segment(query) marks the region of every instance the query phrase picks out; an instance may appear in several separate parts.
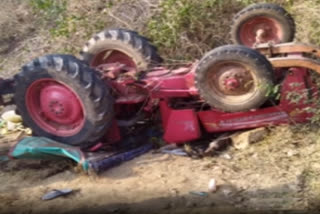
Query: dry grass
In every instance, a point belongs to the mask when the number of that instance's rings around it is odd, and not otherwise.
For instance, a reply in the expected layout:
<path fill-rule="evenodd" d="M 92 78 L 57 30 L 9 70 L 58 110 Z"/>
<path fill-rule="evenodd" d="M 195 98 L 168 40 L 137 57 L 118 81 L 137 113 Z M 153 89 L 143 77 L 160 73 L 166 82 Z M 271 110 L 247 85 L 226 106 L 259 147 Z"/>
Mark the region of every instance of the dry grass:
<path fill-rule="evenodd" d="M 157 6 L 157 0 L 151 1 L 119 1 L 111 7 L 106 1 L 97 0 L 85 1 L 87 0 L 68 1 L 67 8 L 67 12 L 63 14 L 63 18 L 60 23 L 56 23 L 54 17 L 46 17 L 46 11 L 38 11 L 31 7 L 28 1 L 15 0 L 13 1 L 0 1 L 0 7 L 5 9 L 0 14 L 0 26 L 2 30 L 0 33 L 0 77 L 8 77 L 20 71 L 21 66 L 39 56 L 52 53 L 62 53 L 78 55 L 82 47 L 92 35 L 108 27 L 120 27 L 140 31 L 145 28 L 147 22 L 151 15 L 151 11 Z"/>
<path fill-rule="evenodd" d="M 114 2 L 98 0 L 85 1 L 87 0 L 68 1 L 67 11 L 63 16 L 62 22 L 58 25 L 54 24 L 55 19 L 48 20 L 44 15 L 43 11 L 36 11 L 29 6 L 28 1 L 15 0 L 13 1 L 1 1 L 0 25 L 1 29 L 0 36 L 0 76 L 5 77 L 18 72 L 21 66 L 38 56 L 51 53 L 68 53 L 77 55 L 86 41 L 95 33 L 109 27 L 120 27 L 138 31 L 150 37 L 159 48 L 162 56 L 169 62 L 183 61 L 201 57 L 206 52 L 215 47 L 229 42 L 229 29 L 233 15 L 246 5 L 258 1 L 253 0 L 229 1 L 198 1 L 172 0 L 168 1 L 154 0 L 123 0 Z M 295 17 L 297 24 L 297 40 L 316 44 L 320 44 L 320 16 L 318 12 L 320 8 L 320 3 L 311 0 L 303 1 L 273 0 L 267 2 L 278 2 L 287 8 Z M 169 2 L 176 2 L 170 7 Z"/>
<path fill-rule="evenodd" d="M 319 15 L 320 7 L 320 2 L 318 1 L 308 0 L 306 1 L 299 1 L 294 3 L 290 9 L 290 11 L 294 16 L 295 20 L 297 24 L 297 33 L 296 37 L 297 41 L 300 41 L 305 43 L 309 43 L 317 45 L 320 45 L 320 13 Z"/>

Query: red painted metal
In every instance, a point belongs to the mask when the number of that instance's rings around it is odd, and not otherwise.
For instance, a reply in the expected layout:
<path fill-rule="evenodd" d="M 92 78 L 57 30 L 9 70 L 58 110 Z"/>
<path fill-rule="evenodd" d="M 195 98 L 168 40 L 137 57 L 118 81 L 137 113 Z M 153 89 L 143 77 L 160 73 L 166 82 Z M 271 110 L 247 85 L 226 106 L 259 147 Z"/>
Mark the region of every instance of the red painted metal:
<path fill-rule="evenodd" d="M 241 63 L 230 61 L 226 61 L 215 66 L 210 69 L 212 69 L 207 76 L 208 81 L 208 85 L 213 92 L 218 96 L 226 98 L 226 96 L 230 95 L 237 96 L 245 95 L 251 92 L 254 84 L 254 79 L 250 71 L 247 66 Z"/>
<path fill-rule="evenodd" d="M 168 143 L 183 143 L 194 140 L 199 139 L 201 135 L 200 129 L 199 122 L 196 112 L 192 109 L 185 109 L 175 110 L 169 107 L 167 101 L 161 101 L 159 105 L 160 105 L 160 111 L 161 111 L 164 134 L 163 139 Z"/>
<path fill-rule="evenodd" d="M 234 90 L 240 87 L 240 82 L 235 78 L 228 78 L 230 79 L 226 79 L 224 85 L 225 83 L 226 88 L 229 90 Z"/>
<path fill-rule="evenodd" d="M 85 118 L 84 120 L 85 114 L 83 106 L 80 100 L 71 88 L 60 82 L 56 81 L 52 79 L 39 79 L 31 84 L 26 93 L 26 105 L 30 115 L 35 122 L 43 129 L 49 133 L 59 136 L 70 136 L 74 135 L 80 131 L 84 124 Z"/>
<path fill-rule="evenodd" d="M 255 44 L 260 43 L 259 44 L 267 42 L 272 41 L 276 44 L 280 43 L 283 36 L 283 31 L 282 33 L 281 28 L 277 20 L 274 19 L 266 16 L 261 16 L 259 17 L 255 17 L 246 21 L 241 27 L 239 31 L 239 34 L 240 38 L 244 45 L 251 47 L 253 47 Z"/>
<path fill-rule="evenodd" d="M 88 151 L 92 152 L 96 152 L 97 151 L 103 147 L 104 143 L 100 142 L 99 143 L 95 145 L 88 149 Z"/>
<path fill-rule="evenodd" d="M 293 45 L 291 43 L 273 46 L 269 44 L 257 47 L 257 50 L 266 55 L 274 67 L 275 78 L 281 86 L 280 100 L 265 103 L 262 107 L 244 112 L 230 113 L 219 111 L 205 103 L 200 97 L 195 85 L 195 71 L 199 62 L 183 66 L 177 69 L 170 69 L 163 67 L 155 67 L 147 72 L 141 72 L 137 70 L 137 66 L 131 57 L 117 50 L 102 51 L 93 58 L 91 65 L 101 72 L 103 79 L 112 87 L 112 94 L 115 98 L 115 117 L 112 125 L 106 133 L 103 142 L 113 143 L 122 139 L 119 126 L 125 126 L 141 116 L 146 114 L 145 119 L 153 113 L 156 109 L 160 109 L 165 141 L 169 143 L 183 143 L 201 138 L 201 128 L 208 133 L 212 133 L 237 130 L 289 123 L 306 122 L 312 117 L 312 113 L 306 113 L 305 108 L 315 106 L 310 101 L 315 98 L 319 99 L 318 87 L 312 82 L 310 72 L 307 68 L 320 72 L 320 64 L 311 57 L 320 57 L 320 50 L 310 46 L 300 45 Z M 76 135 L 84 126 L 86 113 L 83 104 L 75 92 L 65 84 L 52 79 L 39 79 L 31 85 L 26 92 L 26 105 L 32 119 L 44 130 L 55 135 L 64 137 Z M 249 84 L 254 78 L 251 72 L 247 70 L 247 66 L 238 62 L 224 62 L 217 65 L 207 78 L 209 83 L 217 96 L 240 95 L 250 93 L 253 86 Z M 240 37 L 244 44 L 251 47 L 266 41 L 280 42 L 283 34 L 277 20 L 265 16 L 261 16 L 248 21 L 240 29 Z M 0 79 L 0 95 L 7 93 L 6 88 L 12 89 L 13 81 L 7 81 Z M 303 64 L 295 63 L 293 68 L 292 60 L 300 59 Z M 98 143 L 91 151 L 98 149 L 102 143 Z"/>
<path fill-rule="evenodd" d="M 132 67 L 118 63 L 101 64 L 96 68 L 100 70 L 105 81 L 111 85 L 113 94 L 116 99 L 115 108 L 116 116 L 112 126 L 106 133 L 104 142 L 113 143 L 122 139 L 117 121 L 129 122 L 143 113 L 149 117 L 159 106 L 161 115 L 165 141 L 178 144 L 199 139 L 202 135 L 200 125 L 208 133 L 224 132 L 286 123 L 307 122 L 313 114 L 305 112 L 305 107 L 312 107 L 311 99 L 319 98 L 318 88 L 311 80 L 310 70 L 303 68 L 276 68 L 274 72 L 276 81 L 281 84 L 281 98 L 276 104 L 267 104 L 257 109 L 245 112 L 230 113 L 222 112 L 208 106 L 200 97 L 195 85 L 195 72 L 198 62 L 194 63 L 177 69 L 171 70 L 161 67 L 153 68 L 148 74 L 140 73 Z M 76 93 L 65 84 L 52 79 L 41 79 L 34 82 L 28 89 L 26 93 L 26 105 L 33 120 L 47 132 L 60 136 L 71 136 L 77 134 L 83 127 L 85 119 L 85 112 L 82 104 Z M 227 89 L 237 89 L 241 84 L 240 79 L 231 72 L 231 77 L 222 78 Z M 299 95 L 299 99 L 289 97 Z M 178 103 L 183 101 L 183 105 L 174 105 Z"/>
<path fill-rule="evenodd" d="M 115 143 L 121 140 L 122 138 L 121 136 L 119 127 L 116 120 L 113 120 L 113 122 L 111 126 L 107 131 L 105 135 L 102 140 L 103 143 L 107 143 L 110 144 Z"/>
<path fill-rule="evenodd" d="M 179 98 L 188 98 L 193 97 L 200 102 L 202 102 L 196 89 L 194 83 L 194 78 L 196 63 L 176 70 L 168 70 L 164 68 L 156 68 L 152 71 L 140 79 L 134 79 L 132 75 L 112 75 L 118 77 L 112 80 L 108 80 L 114 88 L 117 99 L 116 107 L 117 117 L 121 117 L 122 113 L 133 112 L 137 112 L 137 110 L 124 110 L 124 105 L 128 105 L 126 108 L 138 103 L 144 104 L 143 111 L 152 111 L 158 106 L 160 106 L 164 136 L 164 140 L 169 143 L 183 143 L 201 138 L 200 123 L 207 132 L 211 133 L 236 130 L 288 123 L 299 122 L 306 122 L 312 115 L 303 110 L 306 107 L 311 105 L 305 103 L 307 98 L 302 99 L 297 103 L 292 103 L 288 97 L 288 93 L 293 93 L 302 94 L 311 89 L 312 95 L 315 95 L 316 87 L 312 84 L 308 70 L 303 68 L 279 69 L 275 70 L 276 79 L 286 76 L 282 82 L 281 97 L 279 103 L 273 106 L 265 107 L 245 112 L 229 113 L 218 111 L 213 108 L 208 110 L 198 110 L 192 105 L 186 108 L 178 109 L 172 108 L 170 102 L 175 102 Z M 237 88 L 238 78 L 230 77 L 225 79 L 228 86 Z M 127 70 L 132 73 L 132 68 Z"/>
<path fill-rule="evenodd" d="M 103 64 L 118 63 L 123 64 L 129 67 L 136 68 L 136 64 L 131 57 L 124 53 L 116 50 L 104 50 L 106 51 L 102 51 L 94 57 L 91 63 L 92 68 L 93 67 L 96 67 Z"/>
<path fill-rule="evenodd" d="M 311 81 L 307 70 L 303 68 L 292 68 L 289 72 L 282 84 L 280 104 L 272 107 L 261 108 L 246 112 L 228 113 L 212 110 L 198 112 L 199 117 L 207 132 L 217 132 L 228 131 L 252 128 L 288 123 L 301 122 L 307 122 L 312 115 L 303 110 L 311 104 L 306 103 L 307 95 L 306 92 L 311 92 L 313 97 L 315 95 L 316 87 Z M 297 103 L 293 103 L 290 97 L 288 97 L 289 94 L 298 95 L 306 94 L 306 96 L 302 97 Z M 311 87 L 313 91 L 309 91 Z"/>

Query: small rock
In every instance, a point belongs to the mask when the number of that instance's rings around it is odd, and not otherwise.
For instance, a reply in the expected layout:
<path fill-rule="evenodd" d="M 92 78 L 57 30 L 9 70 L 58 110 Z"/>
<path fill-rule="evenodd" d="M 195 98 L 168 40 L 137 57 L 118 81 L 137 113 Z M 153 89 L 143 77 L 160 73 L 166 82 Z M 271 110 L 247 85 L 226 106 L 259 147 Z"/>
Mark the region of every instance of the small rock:
<path fill-rule="evenodd" d="M 253 157 L 251 158 L 258 159 L 259 155 L 258 157 L 258 153 L 253 153 L 252 156 Z"/>
<path fill-rule="evenodd" d="M 231 160 L 232 159 L 231 155 L 227 154 L 223 154 L 221 157 L 227 160 Z"/>
<path fill-rule="evenodd" d="M 217 187 L 216 180 L 212 178 L 213 179 L 210 179 L 208 187 L 208 191 L 212 193 L 217 191 Z"/>
<path fill-rule="evenodd" d="M 239 133 L 237 133 L 231 136 L 232 141 L 233 145 L 236 149 L 244 149 L 248 147 L 249 145 L 257 142 L 263 140 L 264 137 L 268 134 L 268 130 L 267 129 L 263 127 L 264 128 L 259 128 L 252 130 Z"/>
<path fill-rule="evenodd" d="M 231 195 L 232 194 L 232 190 L 228 189 L 223 189 L 222 191 L 225 196 L 227 197 Z"/>
<path fill-rule="evenodd" d="M 290 157 L 295 156 L 299 154 L 299 152 L 295 150 L 290 150 L 287 152 L 287 156 Z"/>
<path fill-rule="evenodd" d="M 172 191 L 171 192 L 174 196 L 178 196 L 179 194 L 179 193 L 178 189 L 174 188 L 170 190 Z"/>
<path fill-rule="evenodd" d="M 180 178 L 182 179 L 177 181 L 180 183 L 184 183 L 188 182 L 188 178 L 184 177 L 185 178 Z"/>
<path fill-rule="evenodd" d="M 224 137 L 218 138 L 211 142 L 208 147 L 204 152 L 205 155 L 209 155 L 211 153 L 215 151 L 220 151 L 224 150 L 230 145 L 231 141 L 231 139 L 229 137 L 225 136 Z"/>
<path fill-rule="evenodd" d="M 162 178 L 166 177 L 166 175 L 164 174 L 160 174 L 159 177 Z"/>

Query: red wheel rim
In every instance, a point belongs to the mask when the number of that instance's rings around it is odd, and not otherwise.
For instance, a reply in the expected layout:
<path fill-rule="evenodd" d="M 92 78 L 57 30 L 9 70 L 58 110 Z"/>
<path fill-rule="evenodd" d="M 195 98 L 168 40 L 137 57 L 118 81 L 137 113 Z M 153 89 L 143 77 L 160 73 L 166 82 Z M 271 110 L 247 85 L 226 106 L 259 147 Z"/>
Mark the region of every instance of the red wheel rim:
<path fill-rule="evenodd" d="M 281 26 L 278 21 L 272 18 L 262 16 L 258 17 L 255 17 L 248 20 L 243 24 L 242 25 L 239 32 L 239 36 L 242 43 L 243 44 L 247 46 L 252 47 L 256 44 L 259 43 L 264 43 L 273 42 L 276 44 L 281 42 L 284 34 L 282 29 Z"/>
<path fill-rule="evenodd" d="M 246 102 L 248 98 L 252 96 L 255 90 L 255 77 L 252 73 L 250 69 L 241 63 L 233 62 L 226 61 L 218 64 L 213 67 L 208 73 L 207 77 L 209 89 L 214 92 L 214 94 L 218 96 L 222 99 L 229 103 L 237 102 L 239 103 Z"/>
<path fill-rule="evenodd" d="M 81 130 L 84 125 L 85 120 L 83 107 L 82 103 L 75 93 L 67 86 L 59 82 L 52 79 L 39 79 L 31 84 L 26 93 L 26 105 L 29 113 L 34 122 L 40 127 L 47 132 L 55 135 L 64 137 L 71 136 L 77 134 Z"/>
<path fill-rule="evenodd" d="M 132 68 L 136 68 L 137 67 L 136 64 L 131 57 L 124 53 L 116 50 L 106 50 L 101 52 L 96 55 L 95 56 L 92 61 L 91 64 L 92 67 L 96 67 L 103 64 L 114 63 L 120 63 Z"/>

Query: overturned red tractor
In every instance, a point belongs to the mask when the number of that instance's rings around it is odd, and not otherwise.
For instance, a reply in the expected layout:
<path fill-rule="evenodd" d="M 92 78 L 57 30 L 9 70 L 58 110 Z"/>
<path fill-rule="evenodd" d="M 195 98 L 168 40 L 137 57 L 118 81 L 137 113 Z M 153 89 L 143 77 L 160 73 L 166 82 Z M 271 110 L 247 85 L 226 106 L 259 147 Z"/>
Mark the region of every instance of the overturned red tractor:
<path fill-rule="evenodd" d="M 158 111 L 162 122 L 164 140 L 169 143 L 182 143 L 199 139 L 206 133 L 216 133 L 293 122 L 306 122 L 311 115 L 303 109 L 312 105 L 311 101 L 318 96 L 318 90 L 310 75 L 312 71 L 320 72 L 320 63 L 316 60 L 320 55 L 320 50 L 310 46 L 292 43 L 295 32 L 294 21 L 284 9 L 274 4 L 255 4 L 241 11 L 235 16 L 231 30 L 231 38 L 236 45 L 222 46 L 209 52 L 199 61 L 174 69 L 170 69 L 161 66 L 161 58 L 149 40 L 132 31 L 123 29 L 110 29 L 97 34 L 84 46 L 81 60 L 69 55 L 49 55 L 37 58 L 23 67 L 21 72 L 15 76 L 13 80 L 1 80 L 1 94 L 14 92 L 14 100 L 18 111 L 27 126 L 31 127 L 36 135 L 48 137 L 60 142 L 85 148 L 93 145 L 103 138 L 106 142 L 114 142 L 122 139 L 121 127 L 132 127 L 141 122 L 155 119 Z M 290 97 L 296 93 L 303 97 L 294 103 Z M 269 94 L 279 88 L 279 99 Z"/>

